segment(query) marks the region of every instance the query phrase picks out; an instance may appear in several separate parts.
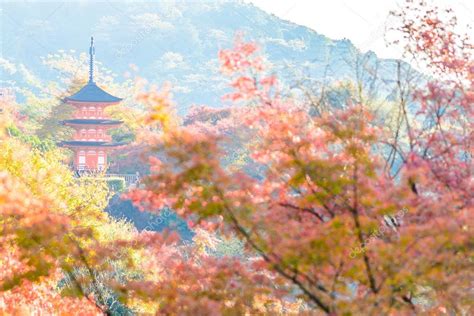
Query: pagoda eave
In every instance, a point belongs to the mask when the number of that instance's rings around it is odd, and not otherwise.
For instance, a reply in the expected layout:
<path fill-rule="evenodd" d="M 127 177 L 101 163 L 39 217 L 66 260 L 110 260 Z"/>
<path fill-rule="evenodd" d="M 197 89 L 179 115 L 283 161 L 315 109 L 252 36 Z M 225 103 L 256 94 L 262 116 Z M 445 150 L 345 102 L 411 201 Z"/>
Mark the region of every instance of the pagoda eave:
<path fill-rule="evenodd" d="M 122 99 L 114 96 L 97 86 L 93 79 L 92 73 L 91 72 L 89 82 L 77 92 L 73 95 L 65 98 L 65 101 L 69 103 L 72 102 L 77 102 L 98 103 L 117 103 L 122 101 Z"/>
<path fill-rule="evenodd" d="M 68 104 L 76 107 L 80 107 L 84 105 L 91 106 L 111 106 L 116 105 L 120 103 L 122 99 L 121 99 L 117 101 L 97 101 L 99 100 L 91 101 L 80 101 L 67 98 L 66 98 L 62 101 Z"/>
<path fill-rule="evenodd" d="M 112 127 L 114 126 L 118 126 L 124 123 L 123 122 L 123 121 L 116 120 L 100 119 L 74 119 L 70 120 L 65 120 L 61 122 L 63 125 L 70 126 L 84 126 L 91 125 L 108 126 Z"/>
<path fill-rule="evenodd" d="M 126 143 L 115 143 L 107 142 L 81 141 L 64 141 L 57 144 L 61 147 L 72 148 L 88 147 L 107 148 L 115 148 L 120 147 L 126 145 Z"/>

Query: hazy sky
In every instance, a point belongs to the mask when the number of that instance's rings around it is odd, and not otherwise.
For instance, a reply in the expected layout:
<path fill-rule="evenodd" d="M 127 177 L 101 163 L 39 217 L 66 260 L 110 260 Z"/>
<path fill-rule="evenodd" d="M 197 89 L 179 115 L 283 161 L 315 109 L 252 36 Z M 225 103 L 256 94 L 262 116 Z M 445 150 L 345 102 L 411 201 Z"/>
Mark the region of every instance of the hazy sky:
<path fill-rule="evenodd" d="M 400 58 L 401 52 L 392 47 L 386 48 L 383 32 L 387 24 L 387 19 L 390 10 L 396 9 L 404 1 L 398 0 L 245 0 L 253 3 L 260 8 L 281 18 L 310 28 L 333 39 L 349 38 L 361 51 L 373 50 L 381 57 L 390 58 Z M 467 24 L 474 25 L 474 1 L 464 0 L 432 0 L 435 4 L 443 8 L 448 6 L 452 8 L 458 17 L 460 24 Z M 472 34 L 472 30 L 462 27 L 462 31 Z"/>

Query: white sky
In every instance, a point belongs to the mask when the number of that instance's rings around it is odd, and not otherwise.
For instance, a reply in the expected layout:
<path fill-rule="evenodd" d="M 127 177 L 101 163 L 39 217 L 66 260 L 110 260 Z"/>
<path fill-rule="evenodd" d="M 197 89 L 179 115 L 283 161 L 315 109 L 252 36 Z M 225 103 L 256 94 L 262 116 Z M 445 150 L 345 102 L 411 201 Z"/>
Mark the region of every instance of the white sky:
<path fill-rule="evenodd" d="M 401 51 L 391 47 L 387 49 L 383 35 L 390 9 L 396 9 L 404 0 L 245 0 L 254 4 L 267 12 L 272 13 L 281 18 L 310 28 L 332 39 L 349 38 L 361 51 L 373 50 L 379 57 L 388 58 L 401 58 Z M 431 0 L 441 8 L 451 7 L 454 11 L 460 25 L 474 25 L 474 1 L 464 0 Z M 462 26 L 459 31 L 473 35 L 472 30 Z"/>

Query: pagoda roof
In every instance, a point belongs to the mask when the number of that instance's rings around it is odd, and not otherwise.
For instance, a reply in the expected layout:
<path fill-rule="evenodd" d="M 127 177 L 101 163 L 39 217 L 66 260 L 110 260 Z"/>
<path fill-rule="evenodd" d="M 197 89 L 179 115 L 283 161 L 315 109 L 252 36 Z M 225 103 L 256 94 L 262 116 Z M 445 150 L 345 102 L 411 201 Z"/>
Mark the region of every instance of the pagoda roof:
<path fill-rule="evenodd" d="M 89 79 L 88 83 L 77 92 L 71 96 L 65 99 L 66 101 L 89 102 L 100 102 L 109 103 L 118 102 L 123 99 L 113 96 L 96 85 L 94 81 L 94 60 L 95 50 L 93 41 L 93 37 L 91 37 L 91 45 L 89 51 L 90 58 L 89 67 Z"/>
<path fill-rule="evenodd" d="M 96 85 L 96 83 L 90 80 L 87 84 L 76 93 L 71 96 L 66 98 L 66 101 L 89 102 L 102 102 L 107 103 L 118 102 L 122 100 L 122 99 L 114 96 L 105 91 Z"/>
<path fill-rule="evenodd" d="M 69 120 L 65 120 L 61 122 L 64 124 L 83 125 L 118 125 L 123 123 L 124 122 L 119 120 L 101 119 L 73 119 Z"/>
<path fill-rule="evenodd" d="M 63 141 L 57 144 L 62 147 L 115 147 L 124 145 L 127 144 L 123 142 L 117 143 L 101 141 Z"/>

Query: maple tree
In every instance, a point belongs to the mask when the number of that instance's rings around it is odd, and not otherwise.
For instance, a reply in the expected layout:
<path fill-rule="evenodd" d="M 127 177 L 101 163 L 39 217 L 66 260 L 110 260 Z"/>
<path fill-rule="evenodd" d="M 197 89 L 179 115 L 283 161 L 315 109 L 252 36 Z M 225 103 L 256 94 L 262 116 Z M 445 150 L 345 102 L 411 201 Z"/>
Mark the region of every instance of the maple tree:
<path fill-rule="evenodd" d="M 107 310 L 106 301 L 99 296 L 103 294 L 94 278 L 94 273 L 88 273 L 79 277 L 74 277 L 76 269 L 86 269 L 105 272 L 112 268 L 108 260 L 117 252 L 114 243 L 115 239 L 131 238 L 132 234 L 125 223 L 112 221 L 103 211 L 107 202 L 108 190 L 104 181 L 77 181 L 64 163 L 65 157 L 57 148 L 43 150 L 30 147 L 15 136 L 10 136 L 9 130 L 17 124 L 14 108 L 9 104 L 2 104 L 2 115 L 0 119 L 0 219 L 1 227 L 0 247 L 2 271 L 0 273 L 0 310 L 2 314 L 26 314 L 43 313 L 47 314 L 81 312 L 86 315 L 102 314 Z M 63 291 L 58 287 L 58 282 L 66 275 L 72 278 L 71 286 Z"/>
<path fill-rule="evenodd" d="M 221 301 L 232 288 L 233 297 L 226 297 L 227 305 L 226 310 L 245 310 L 257 292 L 264 297 L 266 292 L 263 286 L 253 284 L 253 279 L 243 270 L 232 272 L 236 265 L 241 264 L 236 259 L 216 261 L 206 254 L 206 249 L 216 249 L 216 241 L 204 232 L 195 238 L 193 245 L 187 245 L 185 251 L 176 244 L 177 236 L 147 232 L 140 233 L 130 228 L 130 224 L 112 220 L 102 211 L 106 205 L 108 192 L 105 183 L 99 180 L 88 179 L 74 179 L 72 173 L 61 161 L 65 158 L 58 149 L 43 151 L 31 148 L 19 139 L 9 135 L 6 127 L 16 123 L 14 117 L 10 115 L 10 106 L 5 104 L 1 123 L 0 186 L 1 257 L 2 270 L 0 277 L 0 312 L 8 314 L 56 313 L 89 315 L 139 312 L 148 313 L 159 310 L 172 310 L 190 313 L 207 311 L 213 313 L 213 305 L 200 304 L 198 298 L 208 295 L 210 303 L 216 294 Z M 200 273 L 207 283 L 206 287 L 189 286 L 183 293 L 182 284 L 191 284 Z M 229 288 L 228 276 L 233 273 L 236 283 Z M 247 283 L 248 290 L 243 291 L 240 282 Z M 192 264 L 186 264 L 189 257 L 193 258 Z M 197 302 L 191 304 L 193 296 Z"/>
<path fill-rule="evenodd" d="M 163 92 L 148 92 L 140 99 L 152 107 L 148 123 L 162 126 L 161 132 L 146 136 L 160 158 L 150 158 L 151 174 L 145 181 L 146 187 L 129 194 L 134 201 L 151 209 L 170 207 L 182 215 L 221 234 L 235 233 L 244 241 L 247 251 L 255 256 L 251 270 L 254 274 L 266 271 L 274 280 L 268 291 L 282 291 L 303 298 L 309 307 L 327 314 L 387 314 L 423 311 L 440 312 L 473 310 L 470 299 L 472 283 L 472 222 L 473 192 L 472 173 L 473 71 L 472 46 L 453 32 L 453 20 L 443 21 L 437 10 L 422 4 L 408 2 L 408 8 L 399 15 L 402 24 L 398 30 L 406 38 L 406 52 L 420 57 L 430 69 L 438 70 L 427 83 L 406 98 L 401 95 L 397 106 L 396 127 L 388 129 L 377 125 L 369 108 L 362 104 L 347 103 L 343 109 L 330 109 L 314 115 L 307 105 L 281 95 L 275 76 L 265 74 L 265 64 L 255 44 L 237 39 L 233 48 L 219 53 L 222 71 L 230 77 L 233 91 L 225 97 L 234 105 L 210 114 L 208 108 L 200 115 L 193 114 L 187 125 L 181 124 L 178 118 L 168 113 L 174 108 Z M 247 138 L 248 159 L 261 171 L 258 175 L 248 173 L 245 168 L 229 168 L 223 164 L 235 135 L 229 136 L 229 129 L 242 132 Z M 369 236 L 388 220 L 390 231 L 368 241 Z M 362 248 L 359 255 L 351 256 L 352 250 Z M 422 307 L 418 302 L 422 299 L 429 302 Z M 394 218 L 403 209 L 403 217 Z"/>

